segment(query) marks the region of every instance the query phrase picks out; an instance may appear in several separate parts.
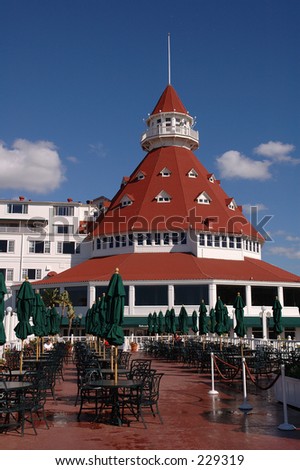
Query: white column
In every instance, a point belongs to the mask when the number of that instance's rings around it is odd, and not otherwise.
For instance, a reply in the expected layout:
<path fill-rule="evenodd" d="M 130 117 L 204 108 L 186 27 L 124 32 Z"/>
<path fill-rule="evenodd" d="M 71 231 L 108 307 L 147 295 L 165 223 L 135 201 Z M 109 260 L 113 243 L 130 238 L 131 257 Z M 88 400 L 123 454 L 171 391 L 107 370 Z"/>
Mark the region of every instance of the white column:
<path fill-rule="evenodd" d="M 284 307 L 284 301 L 283 288 L 282 286 L 278 286 L 278 294 L 277 292 L 279 302 L 281 303 L 282 307 Z"/>
<path fill-rule="evenodd" d="M 135 306 L 135 287 L 134 285 L 130 285 L 129 288 L 129 299 L 128 303 L 129 303 L 128 307 L 128 311 L 129 315 L 133 315 L 134 314 Z"/>
<path fill-rule="evenodd" d="M 168 308 L 170 309 L 174 307 L 175 298 L 174 293 L 174 285 L 168 285 Z"/>
<path fill-rule="evenodd" d="M 246 304 L 246 311 L 247 315 L 250 315 L 252 305 L 251 294 L 251 287 L 250 285 L 246 285 L 246 300 L 245 298 Z"/>
<path fill-rule="evenodd" d="M 88 286 L 87 295 L 87 304 L 88 308 L 91 308 L 93 304 L 96 300 L 96 287 L 94 285 L 90 285 Z"/>
<path fill-rule="evenodd" d="M 216 304 L 217 300 L 217 286 L 214 282 L 213 284 L 209 284 L 209 308 L 214 308 Z"/>

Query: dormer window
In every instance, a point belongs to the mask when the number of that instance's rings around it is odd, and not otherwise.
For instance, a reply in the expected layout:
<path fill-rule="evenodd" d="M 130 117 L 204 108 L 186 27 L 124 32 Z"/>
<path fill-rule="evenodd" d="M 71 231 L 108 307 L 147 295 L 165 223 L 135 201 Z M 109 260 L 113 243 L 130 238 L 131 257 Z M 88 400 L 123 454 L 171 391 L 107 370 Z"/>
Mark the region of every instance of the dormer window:
<path fill-rule="evenodd" d="M 170 202 L 171 201 L 171 197 L 166 191 L 162 190 L 155 198 L 157 202 L 162 203 Z"/>
<path fill-rule="evenodd" d="M 136 176 L 136 180 L 141 180 L 145 179 L 145 173 L 143 171 L 139 171 Z"/>
<path fill-rule="evenodd" d="M 210 204 L 211 200 L 211 199 L 205 191 L 203 191 L 196 199 L 197 203 L 200 204 Z"/>
<path fill-rule="evenodd" d="M 187 174 L 189 178 L 196 178 L 198 177 L 198 173 L 193 168 L 187 173 L 189 174 Z"/>
<path fill-rule="evenodd" d="M 231 199 L 227 199 L 226 202 L 227 206 L 230 210 L 234 210 L 233 211 L 237 209 L 237 205 L 234 199 L 232 197 Z"/>
<path fill-rule="evenodd" d="M 162 177 L 170 177 L 171 175 L 171 171 L 167 168 L 166 167 L 162 169 L 160 173 Z"/>
<path fill-rule="evenodd" d="M 210 174 L 208 175 L 208 179 L 211 183 L 215 183 L 216 179 L 214 175 L 215 174 Z"/>
<path fill-rule="evenodd" d="M 125 207 L 130 205 L 132 204 L 134 199 L 133 198 L 133 197 L 126 194 L 127 195 L 124 195 L 120 202 L 121 203 L 121 207 Z"/>

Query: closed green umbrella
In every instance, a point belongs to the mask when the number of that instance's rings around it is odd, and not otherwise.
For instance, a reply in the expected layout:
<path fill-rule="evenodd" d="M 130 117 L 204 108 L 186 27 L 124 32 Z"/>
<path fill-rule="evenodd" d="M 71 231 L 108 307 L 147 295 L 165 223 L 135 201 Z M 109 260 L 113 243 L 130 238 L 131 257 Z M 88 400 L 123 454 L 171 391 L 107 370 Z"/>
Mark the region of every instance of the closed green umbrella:
<path fill-rule="evenodd" d="M 230 331 L 230 319 L 228 309 L 226 305 L 224 303 L 224 319 L 225 333 L 229 333 Z"/>
<path fill-rule="evenodd" d="M 198 316 L 196 311 L 194 310 L 192 314 L 192 331 L 196 334 L 198 331 Z"/>
<path fill-rule="evenodd" d="M 23 347 L 24 341 L 29 335 L 33 334 L 33 329 L 29 322 L 30 317 L 32 316 L 35 298 L 35 294 L 29 281 L 25 279 L 21 286 L 17 296 L 17 313 L 18 323 L 14 329 L 16 336 L 22 341 L 20 361 L 20 370 L 22 373 L 23 361 Z"/>
<path fill-rule="evenodd" d="M 163 334 L 164 330 L 164 317 L 162 312 L 161 310 L 158 314 L 158 334 Z"/>
<path fill-rule="evenodd" d="M 186 310 L 184 306 L 182 304 L 182 306 L 179 313 L 178 319 L 179 325 L 179 329 L 182 335 L 183 334 L 187 334 L 189 330 L 188 323 L 188 315 Z"/>
<path fill-rule="evenodd" d="M 3 321 L 4 321 L 4 297 L 7 292 L 4 277 L 2 272 L 0 272 L 0 345 L 4 345 L 6 341 L 6 337 L 5 332 Z"/>
<path fill-rule="evenodd" d="M 119 269 L 117 268 L 110 280 L 106 295 L 107 309 L 107 313 L 106 317 L 108 320 L 108 327 L 107 331 L 106 338 L 110 345 L 115 346 L 115 375 L 114 373 L 115 382 L 117 382 L 117 370 L 118 346 L 124 344 L 124 332 L 122 327 L 124 316 L 124 310 L 125 298 L 126 294 L 122 279 L 119 273 Z"/>
<path fill-rule="evenodd" d="M 171 331 L 171 326 L 170 315 L 170 311 L 171 310 L 167 309 L 165 315 L 165 333 L 169 334 Z"/>
<path fill-rule="evenodd" d="M 175 334 L 177 329 L 176 326 L 176 317 L 174 308 L 173 307 L 170 311 L 170 333 Z"/>
<path fill-rule="evenodd" d="M 215 333 L 216 325 L 216 314 L 214 308 L 211 308 L 210 311 L 210 315 L 209 313 L 210 319 L 210 331 L 211 333 Z"/>
<path fill-rule="evenodd" d="M 101 338 L 105 338 L 107 330 L 107 324 L 106 320 L 107 316 L 107 306 L 106 297 L 105 293 L 103 293 L 99 303 L 98 309 L 99 317 L 99 321 L 100 325 L 99 332 Z"/>
<path fill-rule="evenodd" d="M 203 299 L 202 300 L 199 309 L 199 314 L 200 312 L 199 319 L 199 334 L 202 335 L 207 334 L 209 331 L 208 324 L 207 312 L 207 308 Z"/>
<path fill-rule="evenodd" d="M 237 296 L 234 302 L 233 306 L 235 310 L 236 324 L 234 330 L 238 337 L 244 337 L 246 334 L 247 330 L 244 321 L 244 310 L 245 304 L 239 292 L 238 292 Z"/>
<path fill-rule="evenodd" d="M 61 320 L 60 315 L 59 315 L 55 306 L 53 306 L 50 310 L 50 331 L 48 334 L 53 336 L 59 334 L 60 330 L 60 322 Z"/>
<path fill-rule="evenodd" d="M 124 317 L 124 311 L 125 297 L 126 295 L 122 279 L 117 268 L 116 271 L 111 278 L 109 284 L 106 295 L 107 307 L 108 331 L 106 337 L 107 341 L 112 345 L 117 346 L 122 345 L 124 341 L 124 334 L 122 326 Z"/>
<path fill-rule="evenodd" d="M 152 313 L 149 313 L 147 321 L 148 327 L 148 334 L 150 337 L 153 331 L 153 317 Z"/>
<path fill-rule="evenodd" d="M 280 301 L 279 302 L 277 295 L 276 297 L 272 308 L 273 312 L 274 330 L 274 331 L 276 335 L 280 335 L 281 334 L 283 330 L 282 323 L 282 307 Z"/>
<path fill-rule="evenodd" d="M 91 315 L 92 311 L 91 308 L 89 308 L 86 313 L 85 320 L 85 333 L 88 334 L 92 334 L 91 330 L 92 322 Z"/>
<path fill-rule="evenodd" d="M 158 333 L 158 319 L 157 314 L 158 313 L 154 312 L 152 317 L 153 327 L 153 333 L 156 334 Z"/>
<path fill-rule="evenodd" d="M 218 297 L 215 307 L 216 321 L 216 325 L 215 332 L 220 336 L 226 332 L 226 328 L 224 322 L 224 306 L 222 301 L 220 297 Z"/>
<path fill-rule="evenodd" d="M 33 330 L 34 334 L 37 338 L 36 349 L 36 356 L 38 359 L 39 353 L 39 349 L 40 338 L 41 338 L 47 334 L 46 331 L 45 325 L 46 313 L 46 308 L 43 300 L 41 296 L 38 292 L 35 292 L 35 297 L 32 316 L 33 324 Z"/>

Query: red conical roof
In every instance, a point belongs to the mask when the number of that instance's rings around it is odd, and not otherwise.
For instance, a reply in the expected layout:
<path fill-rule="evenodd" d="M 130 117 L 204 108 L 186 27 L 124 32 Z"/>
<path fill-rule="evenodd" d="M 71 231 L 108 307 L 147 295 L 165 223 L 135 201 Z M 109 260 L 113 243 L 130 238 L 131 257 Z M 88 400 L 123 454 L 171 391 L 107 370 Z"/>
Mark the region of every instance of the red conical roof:
<path fill-rule="evenodd" d="M 172 85 L 168 85 L 162 94 L 152 112 L 151 115 L 157 114 L 161 112 L 171 112 L 175 111 L 181 113 L 188 114 L 188 113 Z"/>

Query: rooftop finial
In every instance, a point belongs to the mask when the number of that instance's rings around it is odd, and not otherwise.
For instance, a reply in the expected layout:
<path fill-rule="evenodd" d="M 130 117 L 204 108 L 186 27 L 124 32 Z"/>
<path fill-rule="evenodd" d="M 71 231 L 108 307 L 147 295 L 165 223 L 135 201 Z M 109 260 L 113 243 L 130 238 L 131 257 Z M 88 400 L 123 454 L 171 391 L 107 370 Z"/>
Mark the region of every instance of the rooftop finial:
<path fill-rule="evenodd" d="M 170 33 L 168 33 L 168 85 L 172 84 L 171 83 L 171 59 L 170 42 Z"/>

